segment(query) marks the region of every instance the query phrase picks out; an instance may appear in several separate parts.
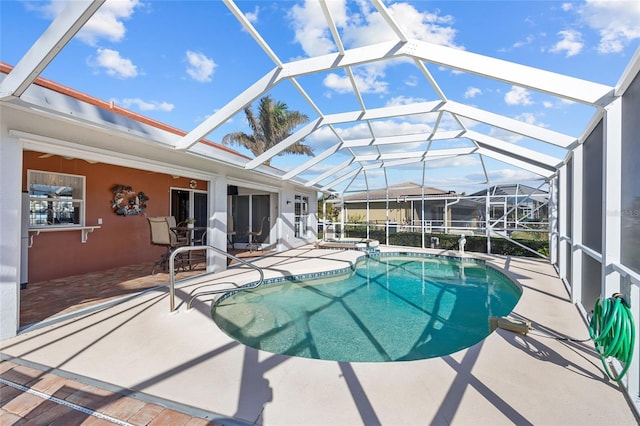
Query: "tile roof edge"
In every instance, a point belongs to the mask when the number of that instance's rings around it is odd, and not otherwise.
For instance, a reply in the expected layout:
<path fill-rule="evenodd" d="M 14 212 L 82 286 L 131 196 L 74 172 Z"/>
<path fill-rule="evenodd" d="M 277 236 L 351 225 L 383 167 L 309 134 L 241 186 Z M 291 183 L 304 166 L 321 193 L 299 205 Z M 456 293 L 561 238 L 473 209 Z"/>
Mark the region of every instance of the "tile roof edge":
<path fill-rule="evenodd" d="M 97 107 L 136 121 L 183 137 L 187 132 L 161 122 L 142 115 L 118 106 L 112 102 L 108 102 L 50 80 L 41 77 L 37 77 L 34 84 L 62 94 Z M 250 160 L 251 158 L 221 144 L 210 141 L 202 138 L 199 142 L 212 147 Z M 0 73 L 9 74 L 15 67 L 0 61 Z"/>

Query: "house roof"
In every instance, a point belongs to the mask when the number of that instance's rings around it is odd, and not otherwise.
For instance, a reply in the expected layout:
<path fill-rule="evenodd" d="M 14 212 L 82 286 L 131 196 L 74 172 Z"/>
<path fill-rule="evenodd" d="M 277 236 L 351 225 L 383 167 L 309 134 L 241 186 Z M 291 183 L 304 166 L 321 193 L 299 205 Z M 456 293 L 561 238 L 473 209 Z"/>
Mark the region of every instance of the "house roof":
<path fill-rule="evenodd" d="M 479 191 L 469 195 L 470 196 L 485 196 L 488 194 L 491 196 L 515 196 L 540 199 L 544 199 L 548 198 L 548 191 L 541 188 L 536 188 L 522 184 L 509 184 L 507 185 L 496 185 L 484 190 Z"/>
<path fill-rule="evenodd" d="M 299 141 L 311 142 L 318 134 L 328 135 L 331 143 L 317 145 L 314 157 L 293 162 L 279 178 L 328 192 L 344 193 L 356 188 L 355 181 L 364 182 L 359 188 L 368 188 L 370 176 L 382 176 L 387 186 L 393 186 L 392 173 L 411 169 L 414 176 L 421 176 L 420 186 L 428 186 L 426 176 L 438 175 L 429 168 L 440 161 L 457 161 L 462 158 L 473 158 L 481 167 L 477 177 L 479 183 L 492 185 L 494 181 L 488 162 L 498 162 L 525 171 L 543 182 L 553 178 L 580 142 L 581 134 L 568 134 L 530 123 L 525 116 L 515 118 L 476 107 L 472 103 L 451 100 L 431 69 L 444 68 L 453 73 L 464 73 L 545 94 L 560 102 L 568 101 L 591 107 L 594 115 L 586 130 L 603 115 L 603 109 L 619 96 L 615 87 L 423 40 L 414 35 L 381 0 L 370 0 L 366 7 L 375 9 L 394 39 L 346 48 L 338 20 L 323 0 L 317 4 L 335 52 L 285 61 L 267 41 L 268 27 L 258 28 L 234 0 L 227 0 L 223 3 L 231 13 L 216 15 L 216 19 L 234 19 L 274 65 L 255 81 L 247 81 L 244 90 L 189 131 L 169 143 L 173 150 L 216 159 L 225 148 L 203 141 L 206 136 L 231 120 L 249 104 L 283 86 L 306 102 L 314 113 L 307 124 L 296 129 L 293 134 L 256 158 L 243 158 L 238 164 L 246 170 L 260 171 L 265 163 Z M 54 58 L 103 5 L 104 0 L 70 2 L 0 84 L 0 102 L 31 103 L 25 92 Z M 362 83 L 355 73 L 359 67 L 390 64 L 402 63 L 408 77 L 418 76 L 431 91 L 426 100 L 398 104 L 389 99 L 384 107 L 369 108 L 364 100 Z M 341 102 L 332 104 L 339 112 L 323 112 L 304 86 L 327 76 L 343 74 L 347 92 L 356 100 L 345 105 L 358 105 L 340 108 Z M 421 116 L 426 120 L 424 131 L 400 130 L 392 134 L 380 131 L 376 124 L 386 120 L 407 123 Z M 634 55 L 618 86 L 627 84 L 640 67 L 640 48 Z M 364 130 L 365 136 L 339 131 L 345 125 Z M 526 138 L 528 145 L 513 143 L 513 136 Z M 542 154 L 547 148 L 555 154 Z"/>
<path fill-rule="evenodd" d="M 430 198 L 455 195 L 455 192 L 442 190 L 437 188 L 429 187 L 425 187 L 413 182 L 405 182 L 399 184 L 391 185 L 387 188 L 374 189 L 347 195 L 341 198 L 346 202 L 363 201 L 383 201 L 387 199 L 403 199 L 406 197 L 420 197 L 424 194 L 425 198 Z"/>
<path fill-rule="evenodd" d="M 108 111 L 120 116 L 132 119 L 138 122 L 150 125 L 158 129 L 164 130 L 179 136 L 185 136 L 187 132 L 121 107 L 117 105 L 112 101 L 108 102 L 50 80 L 38 76 L 32 83 L 36 85 L 86 103 L 94 106 L 103 110 Z M 213 148 L 246 158 L 250 158 L 222 144 L 215 143 L 206 139 L 202 139 L 198 142 Z M 8 74 L 13 70 L 13 66 L 0 61 L 0 73 L 4 74 Z"/>

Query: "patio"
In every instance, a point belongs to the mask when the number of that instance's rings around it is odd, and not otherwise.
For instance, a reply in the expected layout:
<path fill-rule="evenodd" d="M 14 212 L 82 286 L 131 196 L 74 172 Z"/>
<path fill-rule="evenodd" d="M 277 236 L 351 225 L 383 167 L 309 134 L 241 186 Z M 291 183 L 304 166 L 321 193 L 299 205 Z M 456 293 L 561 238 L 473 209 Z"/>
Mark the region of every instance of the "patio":
<path fill-rule="evenodd" d="M 20 291 L 20 324 L 22 329 L 32 324 L 48 320 L 53 320 L 80 310 L 89 308 L 118 299 L 127 295 L 134 295 L 141 291 L 164 285 L 170 281 L 168 272 L 158 271 L 151 275 L 154 264 L 153 262 L 131 265 L 95 272 L 28 284 L 26 289 Z M 176 279 L 180 280 L 192 276 L 202 274 L 205 270 L 204 263 L 193 264 L 192 270 L 179 270 Z M 239 258 L 255 258 L 269 254 L 269 252 L 235 249 L 228 252 Z"/>
<path fill-rule="evenodd" d="M 149 291 L 136 298 L 26 332 L 2 342 L 2 359 L 60 375 L 73 376 L 76 381 L 112 391 L 119 391 L 133 399 L 160 406 L 169 404 L 172 410 L 224 424 L 289 424 L 304 425 L 347 424 L 601 424 L 634 425 L 638 423 L 619 386 L 607 379 L 590 342 L 580 343 L 551 337 L 587 339 L 587 328 L 552 266 L 541 260 L 478 255 L 507 270 L 522 285 L 523 295 L 511 316 L 531 320 L 534 329 L 526 336 L 499 329 L 478 345 L 441 358 L 395 363 L 343 363 L 282 356 L 245 347 L 225 335 L 210 318 L 210 303 L 204 298 L 197 300 L 192 311 L 186 312 L 184 302 L 192 291 L 226 281 L 247 282 L 255 279 L 255 272 L 239 267 L 231 268 L 206 282 L 198 278 L 181 283 L 177 290 L 179 312 L 170 315 L 167 288 Z M 267 278 L 337 269 L 353 263 L 362 252 L 318 249 L 308 246 L 255 260 Z M 89 405 L 98 412 L 107 411 L 111 400 L 98 394 Z M 381 251 L 406 251 L 412 249 L 383 246 Z M 3 379 L 11 363 L 3 361 Z"/>

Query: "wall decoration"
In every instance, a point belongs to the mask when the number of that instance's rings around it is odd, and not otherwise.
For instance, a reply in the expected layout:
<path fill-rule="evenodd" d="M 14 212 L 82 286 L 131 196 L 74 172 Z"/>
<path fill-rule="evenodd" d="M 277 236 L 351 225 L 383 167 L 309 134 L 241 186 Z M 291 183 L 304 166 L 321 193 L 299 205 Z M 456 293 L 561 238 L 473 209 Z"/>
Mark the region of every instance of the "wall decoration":
<path fill-rule="evenodd" d="M 146 208 L 146 203 L 150 198 L 141 191 L 136 193 L 131 186 L 117 184 L 112 189 L 115 198 L 112 201 L 112 207 L 117 215 L 125 216 L 132 215 L 137 215 L 143 213 Z"/>
<path fill-rule="evenodd" d="M 195 180 L 190 180 L 189 185 L 190 188 L 193 189 L 197 188 L 197 181 Z"/>

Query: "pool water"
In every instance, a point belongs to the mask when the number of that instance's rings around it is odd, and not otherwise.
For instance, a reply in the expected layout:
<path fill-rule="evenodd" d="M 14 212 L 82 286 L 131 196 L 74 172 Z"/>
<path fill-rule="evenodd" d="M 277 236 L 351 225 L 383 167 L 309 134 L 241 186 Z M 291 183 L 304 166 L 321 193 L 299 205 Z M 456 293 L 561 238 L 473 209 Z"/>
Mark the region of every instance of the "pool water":
<path fill-rule="evenodd" d="M 218 326 L 233 338 L 246 345 L 269 352 L 311 358 L 350 362 L 375 362 L 406 361 L 443 356 L 471 346 L 490 334 L 489 317 L 509 315 L 521 295 L 520 289 L 504 275 L 480 262 L 462 262 L 453 258 L 401 256 L 377 256 L 358 261 L 354 273 L 300 282 L 290 281 L 264 285 L 254 290 L 242 291 L 224 299 L 214 306 L 213 317 Z"/>

